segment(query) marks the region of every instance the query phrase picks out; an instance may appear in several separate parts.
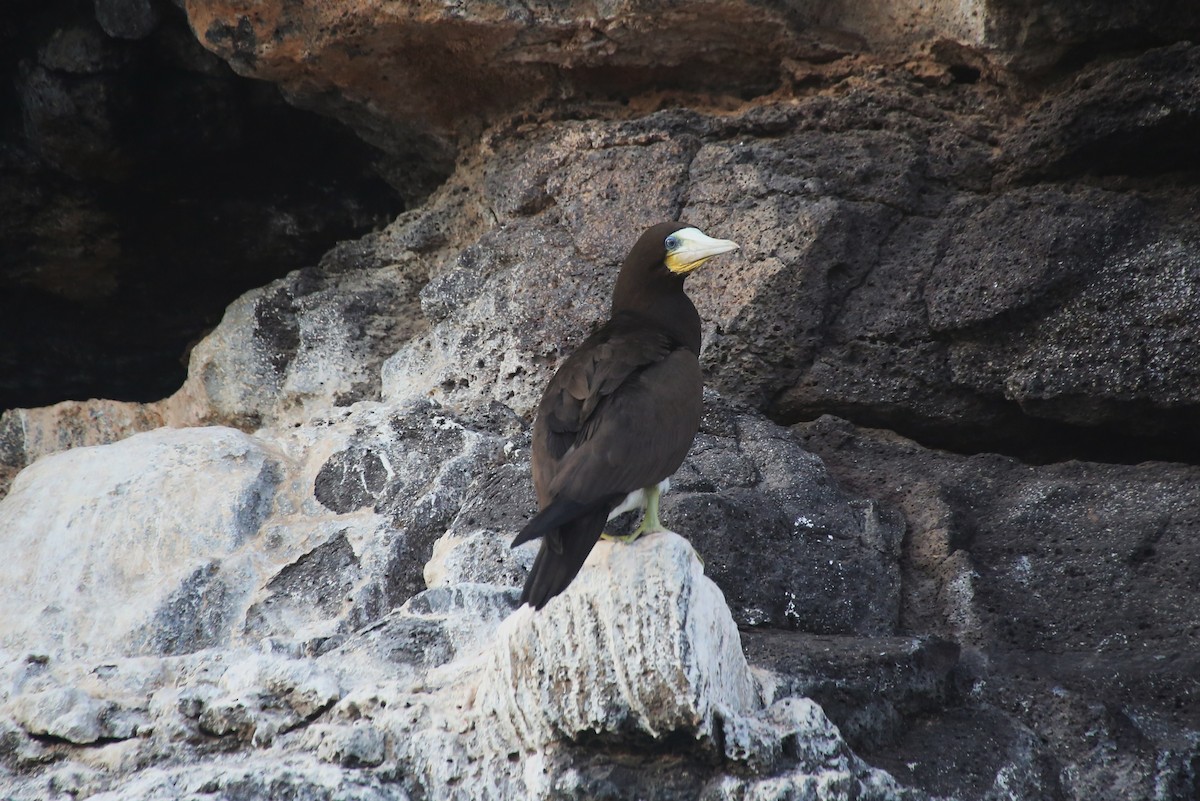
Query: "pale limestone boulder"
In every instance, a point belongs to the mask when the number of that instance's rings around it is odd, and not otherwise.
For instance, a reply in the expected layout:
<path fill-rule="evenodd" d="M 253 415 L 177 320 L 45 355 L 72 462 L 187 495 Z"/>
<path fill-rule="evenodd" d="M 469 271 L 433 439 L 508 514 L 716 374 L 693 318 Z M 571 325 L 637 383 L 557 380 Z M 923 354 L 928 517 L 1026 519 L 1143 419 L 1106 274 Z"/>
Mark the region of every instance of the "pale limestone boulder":
<path fill-rule="evenodd" d="M 75 449 L 39 460 L 18 475 L 8 496 L 0 501 L 0 550 L 23 557 L 0 563 L 0 583 L 9 599 L 0 610 L 0 646 L 54 655 L 167 653 L 190 650 L 224 641 L 249 575 L 257 570 L 252 558 L 237 558 L 253 541 L 270 512 L 284 469 L 281 457 L 250 436 L 227 428 L 161 429 L 104 446 Z"/>
<path fill-rule="evenodd" d="M 718 587 L 703 575 L 703 567 L 691 546 L 676 534 L 664 531 L 629 545 L 601 541 L 593 550 L 576 580 L 540 614 L 524 606 L 502 626 L 477 693 L 478 708 L 517 743 L 534 748 L 586 732 L 639 733 L 655 737 L 674 731 L 688 731 L 698 738 L 711 738 L 721 727 L 720 720 L 746 714 L 760 705 L 733 619 Z"/>

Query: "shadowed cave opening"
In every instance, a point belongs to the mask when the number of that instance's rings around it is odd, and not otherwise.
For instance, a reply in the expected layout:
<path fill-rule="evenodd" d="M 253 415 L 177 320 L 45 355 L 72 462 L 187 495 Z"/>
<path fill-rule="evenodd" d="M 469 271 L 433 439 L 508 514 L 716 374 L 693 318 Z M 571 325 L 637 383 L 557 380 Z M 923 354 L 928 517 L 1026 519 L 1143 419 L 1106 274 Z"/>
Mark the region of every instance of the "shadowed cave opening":
<path fill-rule="evenodd" d="M 194 40 L 182 11 L 166 0 L 147 3 L 94 3 L 90 0 L 15 0 L 0 10 L 0 333 L 0 410 L 94 397 L 148 402 L 169 395 L 183 383 L 189 348 L 213 327 L 236 296 L 313 263 L 336 242 L 356 237 L 393 219 L 405 207 L 400 193 L 380 176 L 380 154 L 338 123 L 288 105 L 274 85 L 242 78 Z"/>

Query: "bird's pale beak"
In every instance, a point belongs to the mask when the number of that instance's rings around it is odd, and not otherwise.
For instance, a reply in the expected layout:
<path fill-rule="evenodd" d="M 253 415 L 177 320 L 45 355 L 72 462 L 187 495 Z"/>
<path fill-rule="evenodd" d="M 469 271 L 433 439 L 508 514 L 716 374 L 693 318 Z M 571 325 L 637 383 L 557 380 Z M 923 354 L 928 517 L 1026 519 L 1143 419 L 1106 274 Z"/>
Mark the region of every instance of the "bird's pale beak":
<path fill-rule="evenodd" d="M 695 228 L 686 228 L 675 232 L 674 236 L 678 239 L 680 245 L 666 255 L 665 264 L 672 272 L 680 275 L 689 273 L 714 256 L 739 249 L 739 245 L 732 241 L 712 238 Z"/>

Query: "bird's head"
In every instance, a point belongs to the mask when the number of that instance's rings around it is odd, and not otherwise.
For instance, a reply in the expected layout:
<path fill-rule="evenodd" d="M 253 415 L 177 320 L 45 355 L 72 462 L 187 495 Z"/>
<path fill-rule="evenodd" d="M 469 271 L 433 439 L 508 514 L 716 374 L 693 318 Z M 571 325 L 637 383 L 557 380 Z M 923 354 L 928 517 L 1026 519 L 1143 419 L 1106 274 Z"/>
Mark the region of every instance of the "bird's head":
<path fill-rule="evenodd" d="M 652 226 L 640 236 L 622 265 L 613 294 L 612 313 L 629 312 L 650 318 L 678 334 L 679 340 L 698 353 L 700 346 L 700 321 L 694 306 L 683 291 L 685 277 L 714 256 L 738 249 L 738 245 L 731 241 L 711 238 L 696 228 L 680 222 L 667 222 Z"/>
<path fill-rule="evenodd" d="M 714 256 L 739 249 L 738 245 L 732 241 L 712 238 L 694 227 L 671 224 L 675 228 L 663 238 L 661 246 L 665 253 L 664 264 L 671 272 L 680 275 L 686 275 L 699 267 Z"/>
<path fill-rule="evenodd" d="M 736 250 L 740 247 L 732 241 L 711 238 L 696 228 L 680 222 L 666 222 L 652 226 L 643 233 L 629 253 L 622 270 L 649 277 L 655 273 L 686 276 L 714 256 Z"/>
<path fill-rule="evenodd" d="M 683 292 L 684 278 L 714 256 L 738 249 L 737 243 L 709 237 L 696 228 L 679 222 L 667 222 L 655 225 L 646 230 L 637 241 L 622 265 L 613 294 L 613 314 L 623 310 L 647 313 L 653 309 L 653 314 L 667 318 L 679 313 L 689 318 L 696 318 L 696 310 Z M 695 339 L 698 352 L 699 322 L 697 317 L 692 324 L 696 329 L 687 341 Z"/>

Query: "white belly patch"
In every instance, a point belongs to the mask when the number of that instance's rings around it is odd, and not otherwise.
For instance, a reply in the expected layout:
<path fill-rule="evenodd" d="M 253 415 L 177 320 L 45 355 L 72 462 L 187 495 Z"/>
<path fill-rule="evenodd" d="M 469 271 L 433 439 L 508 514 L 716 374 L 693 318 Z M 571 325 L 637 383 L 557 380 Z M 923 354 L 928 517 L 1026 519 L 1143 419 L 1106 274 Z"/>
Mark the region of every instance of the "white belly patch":
<path fill-rule="evenodd" d="M 607 520 L 610 521 L 622 514 L 637 509 L 644 509 L 646 501 L 644 489 L 638 489 L 628 494 L 621 504 L 616 507 L 608 516 Z M 670 487 L 670 477 L 662 481 L 657 485 L 661 493 L 666 493 Z"/>

